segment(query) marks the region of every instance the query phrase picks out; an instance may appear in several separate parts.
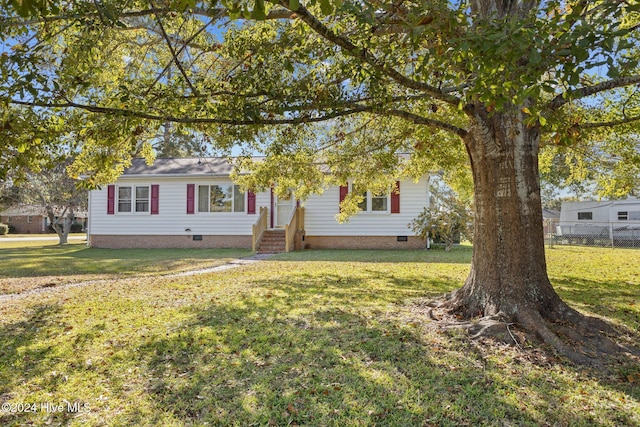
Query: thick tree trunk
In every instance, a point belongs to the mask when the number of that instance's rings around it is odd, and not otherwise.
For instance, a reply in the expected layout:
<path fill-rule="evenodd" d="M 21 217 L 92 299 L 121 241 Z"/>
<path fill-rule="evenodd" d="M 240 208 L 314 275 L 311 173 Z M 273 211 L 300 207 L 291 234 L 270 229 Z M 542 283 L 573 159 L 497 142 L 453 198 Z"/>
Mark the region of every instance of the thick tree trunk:
<path fill-rule="evenodd" d="M 445 321 L 443 327 L 462 327 L 467 329 L 473 337 L 488 336 L 512 342 L 516 339 L 510 328 L 513 323 L 519 327 L 525 338 L 540 340 L 562 355 L 577 363 L 599 363 L 604 355 L 625 351 L 640 357 L 640 350 L 633 346 L 625 347 L 612 340 L 609 336 L 620 336 L 614 329 L 601 319 L 584 316 L 564 303 L 552 286 L 547 275 L 545 255 L 538 166 L 538 154 L 540 142 L 539 127 L 525 125 L 525 115 L 517 105 L 490 116 L 483 107 L 478 107 L 472 118 L 473 122 L 464 141 L 469 155 L 474 180 L 475 208 L 474 248 L 471 271 L 463 287 L 447 297 L 444 302 L 431 306 L 462 315 L 463 320 Z M 432 309 L 428 312 L 431 319 L 438 320 Z"/>
<path fill-rule="evenodd" d="M 547 277 L 542 228 L 543 224 L 537 163 L 539 146 L 539 132 L 537 127 L 527 127 L 523 122 L 523 114 L 518 109 L 488 116 L 482 112 L 478 114 L 475 125 L 471 128 L 465 141 L 470 158 L 474 181 L 475 203 L 475 223 L 473 260 L 470 274 L 464 286 L 458 293 L 457 297 L 469 315 L 492 315 L 501 312 L 510 317 L 516 317 L 522 309 L 529 308 L 542 312 L 554 311 L 562 304 Z"/>
<path fill-rule="evenodd" d="M 524 122 L 525 117 L 520 108 L 515 106 L 511 109 L 489 116 L 484 109 L 478 109 L 465 141 L 472 167 L 475 197 L 475 223 L 473 259 L 470 273 L 463 287 L 453 294 L 445 305 L 469 319 L 482 317 L 493 322 L 490 327 L 479 327 L 489 331 L 514 323 L 533 336 L 551 345 L 554 349 L 578 362 L 586 362 L 581 352 L 569 347 L 566 342 L 584 341 L 584 335 L 604 330 L 613 332 L 604 322 L 585 317 L 566 305 L 554 290 L 547 276 L 544 246 L 543 226 L 538 169 L 539 131 L 537 126 L 528 127 Z M 593 346 L 599 352 L 612 352 L 615 346 L 608 340 L 599 338 Z"/>

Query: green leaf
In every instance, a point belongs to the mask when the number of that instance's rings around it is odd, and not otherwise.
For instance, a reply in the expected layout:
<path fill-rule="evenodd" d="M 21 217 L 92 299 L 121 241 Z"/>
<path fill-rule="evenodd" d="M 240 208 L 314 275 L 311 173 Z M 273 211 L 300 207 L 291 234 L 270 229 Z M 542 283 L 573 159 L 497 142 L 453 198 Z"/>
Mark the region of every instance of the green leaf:
<path fill-rule="evenodd" d="M 542 61 L 542 57 L 537 49 L 534 49 L 530 52 L 529 57 L 529 63 L 532 65 L 538 65 Z"/>
<path fill-rule="evenodd" d="M 332 13 L 333 9 L 333 7 L 330 0 L 320 0 L 320 4 L 321 10 L 324 15 L 329 15 Z"/>
<path fill-rule="evenodd" d="M 290 10 L 295 11 L 299 9 L 300 4 L 299 0 L 289 0 L 289 6 Z"/>
<path fill-rule="evenodd" d="M 294 68 L 293 64 L 289 61 L 286 61 L 284 64 L 285 69 L 290 72 L 292 73 L 294 72 Z"/>
<path fill-rule="evenodd" d="M 538 120 L 541 126 L 545 126 L 547 123 L 547 119 L 545 117 L 541 116 L 539 116 Z"/>
<path fill-rule="evenodd" d="M 253 11 L 252 10 L 251 17 L 254 19 L 258 20 L 262 20 L 266 18 L 265 7 L 265 5 L 264 0 L 255 0 Z"/>
<path fill-rule="evenodd" d="M 589 58 L 589 53 L 587 49 L 583 49 L 577 46 L 573 46 L 571 50 L 573 54 L 578 62 L 581 62 Z"/>
<path fill-rule="evenodd" d="M 257 20 L 264 20 L 266 17 L 265 11 L 260 9 L 253 9 L 251 13 L 251 18 Z"/>

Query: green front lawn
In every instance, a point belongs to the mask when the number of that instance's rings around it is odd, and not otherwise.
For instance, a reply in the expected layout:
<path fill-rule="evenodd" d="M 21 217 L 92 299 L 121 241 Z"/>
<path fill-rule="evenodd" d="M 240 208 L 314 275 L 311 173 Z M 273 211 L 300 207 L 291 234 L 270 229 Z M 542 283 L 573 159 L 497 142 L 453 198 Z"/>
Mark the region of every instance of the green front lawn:
<path fill-rule="evenodd" d="M 251 255 L 251 251 L 240 249 L 109 249 L 87 248 L 86 242 L 73 240 L 67 245 L 60 246 L 55 242 L 34 241 L 30 242 L 4 242 L 0 240 L 0 294 L 17 293 L 30 289 L 46 286 L 57 286 L 62 284 L 82 281 L 120 277 L 164 274 L 202 268 L 208 268 L 223 264 L 233 259 Z"/>
<path fill-rule="evenodd" d="M 640 425 L 640 366 L 622 358 L 605 369 L 576 368 L 560 359 L 547 359 L 534 350 L 474 344 L 463 333 L 438 331 L 425 313 L 424 302 L 461 284 L 468 272 L 470 249 L 464 248 L 448 253 L 441 251 L 393 252 L 371 251 L 312 251 L 289 254 L 226 272 L 176 278 L 159 277 L 125 278 L 86 287 L 62 289 L 20 299 L 0 301 L 0 400 L 16 410 L 18 403 L 36 404 L 37 412 L 0 412 L 0 425 L 64 425 L 411 426 L 511 425 L 526 426 L 603 426 Z M 548 251 L 550 276 L 566 300 L 583 311 L 603 316 L 638 339 L 640 251 L 560 247 Z M 63 404 L 67 400 L 86 412 L 48 412 L 42 403 Z"/>

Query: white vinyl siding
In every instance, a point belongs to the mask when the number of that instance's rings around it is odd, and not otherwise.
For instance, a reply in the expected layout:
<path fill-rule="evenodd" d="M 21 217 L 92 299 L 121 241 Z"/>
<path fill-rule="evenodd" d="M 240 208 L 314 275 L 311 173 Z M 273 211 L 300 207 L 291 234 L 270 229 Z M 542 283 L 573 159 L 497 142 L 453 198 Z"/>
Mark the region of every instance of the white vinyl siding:
<path fill-rule="evenodd" d="M 390 214 L 390 202 L 387 198 L 387 212 L 366 213 L 361 212 L 351 217 L 347 223 L 338 223 L 335 218 L 339 211 L 339 187 L 333 187 L 326 189 L 322 195 L 313 195 L 303 205 L 305 209 L 305 231 L 307 236 L 410 236 L 414 234 L 407 225 L 418 216 L 429 202 L 428 185 L 428 178 L 424 177 L 416 183 L 410 180 L 400 181 L 400 214 Z M 368 197 L 368 201 L 370 204 L 372 198 Z"/>
<path fill-rule="evenodd" d="M 186 214 L 187 184 L 195 184 L 197 197 L 198 185 L 218 185 L 225 188 L 233 184 L 229 179 L 198 178 L 182 177 L 174 178 L 153 178 L 153 184 L 158 184 L 160 191 L 158 215 L 128 215 L 124 221 L 122 215 L 107 215 L 107 186 L 100 190 L 90 191 L 90 202 L 91 233 L 95 235 L 189 235 L 193 234 L 212 235 L 251 235 L 252 226 L 258 218 L 258 214 L 246 214 L 246 193 L 242 193 L 242 208 L 244 212 L 220 212 L 199 214 L 196 206 L 196 215 Z M 142 178 L 121 178 L 117 185 L 122 186 L 146 186 L 150 188 L 151 182 Z M 256 193 L 256 206 L 270 206 L 270 192 Z M 116 190 L 116 208 L 118 203 Z"/>
<path fill-rule="evenodd" d="M 107 187 L 90 192 L 90 203 L 91 235 L 165 235 L 169 236 L 184 235 L 251 235 L 253 225 L 258 218 L 260 207 L 271 207 L 270 191 L 256 193 L 256 214 L 247 214 L 246 193 L 233 193 L 233 210 L 242 208 L 242 213 L 232 212 L 199 213 L 198 199 L 199 186 L 217 185 L 223 188 L 233 185 L 230 179 L 200 177 L 196 178 L 186 177 L 153 177 L 153 184 L 158 184 L 160 191 L 158 215 L 129 215 L 123 220 L 123 215 L 107 215 Z M 428 178 L 424 177 L 417 184 L 410 180 L 400 182 L 400 214 L 390 214 L 390 200 L 387 199 L 386 212 L 362 213 L 353 216 L 348 223 L 341 224 L 336 221 L 336 216 L 339 212 L 339 187 L 330 187 L 321 195 L 314 195 L 302 203 L 305 208 L 305 232 L 309 236 L 413 236 L 408 224 L 429 204 L 428 185 Z M 151 189 L 151 180 L 143 178 L 122 177 L 116 185 L 123 186 L 146 186 Z M 195 184 L 195 214 L 186 214 L 187 184 Z M 374 202 L 368 198 L 370 206 Z M 116 190 L 116 209 L 118 203 Z"/>

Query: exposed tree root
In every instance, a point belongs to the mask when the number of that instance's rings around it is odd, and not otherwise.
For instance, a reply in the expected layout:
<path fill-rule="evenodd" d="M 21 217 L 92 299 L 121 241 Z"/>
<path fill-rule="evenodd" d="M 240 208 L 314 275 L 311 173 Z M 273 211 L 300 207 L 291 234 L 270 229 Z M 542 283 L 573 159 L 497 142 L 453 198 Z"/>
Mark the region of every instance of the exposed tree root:
<path fill-rule="evenodd" d="M 522 351 L 525 344 L 537 343 L 553 353 L 580 365 L 601 365 L 611 358 L 624 354 L 635 358 L 640 357 L 640 349 L 630 344 L 626 346 L 619 341 L 624 341 L 624 336 L 603 320 L 583 315 L 560 302 L 559 307 L 548 314 L 529 308 L 521 309 L 514 315 L 509 316 L 502 312 L 486 316 L 470 318 L 467 311 L 455 297 L 455 294 L 448 294 L 437 300 L 426 304 L 426 315 L 442 329 L 461 329 L 467 331 L 471 339 L 490 338 L 517 347 Z M 633 339 L 627 342 L 634 343 Z"/>

